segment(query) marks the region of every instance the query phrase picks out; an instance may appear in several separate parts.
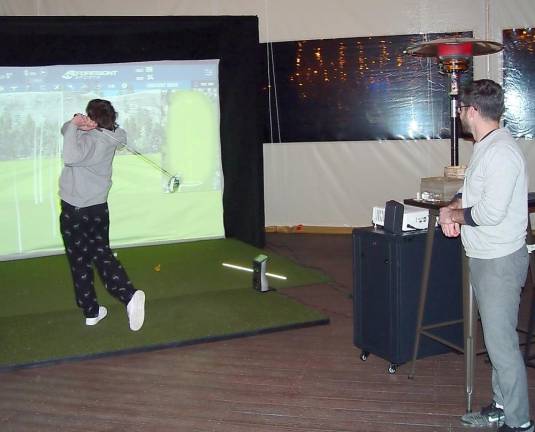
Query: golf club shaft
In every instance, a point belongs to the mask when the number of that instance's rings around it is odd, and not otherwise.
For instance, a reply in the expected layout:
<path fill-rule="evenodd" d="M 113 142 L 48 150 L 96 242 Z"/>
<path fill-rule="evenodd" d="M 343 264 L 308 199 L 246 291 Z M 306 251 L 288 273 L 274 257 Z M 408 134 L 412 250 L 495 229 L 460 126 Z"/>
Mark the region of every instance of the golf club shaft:
<path fill-rule="evenodd" d="M 131 153 L 140 157 L 148 163 L 162 172 L 171 178 L 175 177 L 172 175 L 166 170 L 160 166 L 155 162 L 141 153 L 136 150 L 129 147 L 129 146 L 125 145 L 124 147 Z"/>
<path fill-rule="evenodd" d="M 171 179 L 175 177 L 166 170 L 160 166 L 155 162 L 148 158 L 144 155 L 136 150 L 131 148 L 127 145 L 125 143 L 121 143 L 129 152 L 140 157 L 146 161 L 148 163 L 165 174 Z M 115 140 L 116 141 L 121 142 L 113 136 L 107 133 L 101 128 L 96 128 L 98 131 L 111 138 Z"/>

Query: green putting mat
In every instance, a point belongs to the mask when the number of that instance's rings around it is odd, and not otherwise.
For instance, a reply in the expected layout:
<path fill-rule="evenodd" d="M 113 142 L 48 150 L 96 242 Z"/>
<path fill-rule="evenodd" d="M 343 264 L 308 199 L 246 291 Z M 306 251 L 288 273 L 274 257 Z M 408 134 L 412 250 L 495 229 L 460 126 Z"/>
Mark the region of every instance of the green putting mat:
<path fill-rule="evenodd" d="M 0 262 L 1 300 L 0 309 L 0 368 L 6 368 L 125 352 L 140 351 L 170 346 L 175 346 L 310 325 L 328 323 L 327 317 L 288 298 L 275 291 L 260 293 L 252 289 L 252 273 L 222 267 L 223 262 L 250 268 L 254 257 L 264 251 L 232 239 L 219 239 L 194 242 L 132 248 L 117 250 L 118 256 L 136 287 L 145 291 L 147 299 L 145 324 L 139 332 L 129 331 L 125 308 L 107 293 L 96 276 L 96 288 L 100 303 L 108 308 L 108 316 L 96 326 L 86 327 L 80 310 L 74 306 L 73 291 L 66 258 L 62 255 L 14 261 Z M 270 287 L 280 291 L 286 287 L 324 283 L 329 280 L 323 273 L 299 266 L 285 258 L 268 253 L 269 258 L 267 272 L 286 276 L 287 280 L 269 279 Z"/>

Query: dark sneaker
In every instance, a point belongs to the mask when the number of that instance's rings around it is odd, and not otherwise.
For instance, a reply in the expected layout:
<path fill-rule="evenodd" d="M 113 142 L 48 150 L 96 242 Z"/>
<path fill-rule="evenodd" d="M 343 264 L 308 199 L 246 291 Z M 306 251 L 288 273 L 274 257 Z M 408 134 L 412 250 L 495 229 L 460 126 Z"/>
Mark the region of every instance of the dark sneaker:
<path fill-rule="evenodd" d="M 503 423 L 504 418 L 504 414 L 503 409 L 497 408 L 494 400 L 490 405 L 484 407 L 478 412 L 467 413 L 461 417 L 461 422 L 465 425 L 477 427 L 487 427 L 495 423 L 499 425 Z"/>
<path fill-rule="evenodd" d="M 530 421 L 529 425 L 525 427 L 511 427 L 504 423 L 498 430 L 498 432 L 533 432 L 535 428 L 534 423 L 533 421 Z"/>
<path fill-rule="evenodd" d="M 502 408 L 500 408 L 496 407 L 496 403 L 493 401 L 491 404 L 485 407 L 481 408 L 481 414 L 486 416 L 489 422 L 492 423 L 503 423 L 504 419 L 504 412 Z"/>

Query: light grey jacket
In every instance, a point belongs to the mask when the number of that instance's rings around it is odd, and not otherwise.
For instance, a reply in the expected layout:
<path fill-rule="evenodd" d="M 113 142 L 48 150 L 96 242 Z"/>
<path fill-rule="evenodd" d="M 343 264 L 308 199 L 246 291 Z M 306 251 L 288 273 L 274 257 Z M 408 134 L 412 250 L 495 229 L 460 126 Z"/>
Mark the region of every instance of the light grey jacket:
<path fill-rule="evenodd" d="M 59 194 L 61 199 L 76 207 L 86 207 L 106 202 L 112 183 L 112 162 L 117 148 L 126 145 L 126 132 L 119 127 L 114 131 L 102 129 L 95 129 L 88 131 L 82 131 L 69 121 L 64 124 L 61 130 L 63 137 L 63 156 L 64 166 L 59 181 Z"/>
<path fill-rule="evenodd" d="M 502 257 L 511 254 L 525 245 L 528 212 L 527 212 L 528 178 L 525 157 L 514 139 L 506 128 L 501 128 L 492 132 L 480 142 L 475 143 L 473 153 L 466 172 L 462 193 L 462 208 L 472 207 L 471 215 L 477 226 L 462 225 L 461 237 L 468 257 L 489 259 Z"/>

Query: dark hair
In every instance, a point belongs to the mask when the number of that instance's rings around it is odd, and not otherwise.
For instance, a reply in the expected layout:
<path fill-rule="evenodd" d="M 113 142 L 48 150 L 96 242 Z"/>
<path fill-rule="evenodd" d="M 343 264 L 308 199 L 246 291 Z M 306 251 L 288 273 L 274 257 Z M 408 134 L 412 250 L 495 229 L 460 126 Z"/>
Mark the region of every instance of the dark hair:
<path fill-rule="evenodd" d="M 97 123 L 98 127 L 114 131 L 118 126 L 116 123 L 117 113 L 112 105 L 109 101 L 101 99 L 92 99 L 88 104 L 86 108 L 86 112 L 89 118 Z"/>
<path fill-rule="evenodd" d="M 502 87 L 494 81 L 487 79 L 475 80 L 469 85 L 462 89 L 460 93 L 460 99 L 463 105 L 472 106 L 479 112 L 482 117 L 492 120 L 499 121 L 504 111 L 504 95 Z"/>

